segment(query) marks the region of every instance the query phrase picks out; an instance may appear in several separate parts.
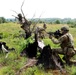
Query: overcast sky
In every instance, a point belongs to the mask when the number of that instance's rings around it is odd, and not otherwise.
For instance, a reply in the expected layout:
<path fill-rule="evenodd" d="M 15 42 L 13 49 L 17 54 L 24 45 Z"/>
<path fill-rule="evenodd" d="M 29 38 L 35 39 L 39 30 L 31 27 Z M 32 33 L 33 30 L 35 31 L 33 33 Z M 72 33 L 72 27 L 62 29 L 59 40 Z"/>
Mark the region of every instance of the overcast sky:
<path fill-rule="evenodd" d="M 22 8 L 26 17 L 28 18 L 32 18 L 35 13 L 34 19 L 36 17 L 40 18 L 39 17 L 41 14 L 41 18 L 76 18 L 76 0 L 25 0 L 25 2 Z M 12 11 L 11 10 L 17 11 L 15 12 L 20 13 L 21 12 L 21 8 L 20 10 L 23 0 L 0 0 L 0 17 L 11 18 L 15 18 L 11 15 L 15 15 L 16 17 L 16 13 Z"/>

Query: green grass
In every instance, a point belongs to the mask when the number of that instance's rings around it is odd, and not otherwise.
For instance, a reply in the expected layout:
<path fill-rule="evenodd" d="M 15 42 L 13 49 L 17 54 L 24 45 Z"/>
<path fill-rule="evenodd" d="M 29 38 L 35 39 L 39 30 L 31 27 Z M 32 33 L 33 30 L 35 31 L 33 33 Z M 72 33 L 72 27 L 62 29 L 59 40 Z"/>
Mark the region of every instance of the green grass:
<path fill-rule="evenodd" d="M 23 38 L 18 36 L 23 33 L 25 32 L 21 29 L 19 24 L 15 23 L 2 23 L 4 24 L 0 24 L 0 34 L 2 34 L 1 36 L 4 38 L 0 39 L 0 41 L 2 41 L 6 42 L 7 46 L 11 47 L 10 48 L 14 47 L 15 49 L 16 50 L 9 53 L 7 58 L 5 58 L 6 54 L 2 53 L 0 55 L 0 75 L 15 75 L 16 72 L 23 66 L 27 59 L 26 57 L 20 57 L 20 53 L 23 49 L 23 48 L 27 46 L 25 45 L 29 42 L 28 41 L 32 43 L 33 42 L 30 38 L 27 40 L 26 40 Z M 48 72 L 45 72 L 45 71 L 42 66 L 37 66 L 39 67 L 35 66 L 31 68 L 26 69 L 28 70 L 23 70 L 21 73 L 21 75 L 54 75 L 50 72 L 52 71 Z M 53 25 L 49 24 L 47 24 L 47 28 L 46 31 L 54 31 L 61 28 L 63 25 L 61 24 L 58 25 L 58 24 Z M 48 38 L 44 39 L 43 39 L 45 44 L 48 45 L 49 43 L 50 47 L 55 48 L 60 46 L 58 45 L 53 44 L 51 40 Z M 73 36 L 74 38 L 74 42 L 76 48 L 76 28 L 70 28 L 70 32 Z M 71 70 L 71 74 L 70 72 L 71 75 L 76 75 L 75 68 L 76 70 L 76 67 L 74 66 L 70 67 L 66 67 L 66 68 Z M 37 24 L 38 27 L 38 25 L 42 26 L 44 24 Z M 76 58 L 75 56 L 74 58 Z"/>

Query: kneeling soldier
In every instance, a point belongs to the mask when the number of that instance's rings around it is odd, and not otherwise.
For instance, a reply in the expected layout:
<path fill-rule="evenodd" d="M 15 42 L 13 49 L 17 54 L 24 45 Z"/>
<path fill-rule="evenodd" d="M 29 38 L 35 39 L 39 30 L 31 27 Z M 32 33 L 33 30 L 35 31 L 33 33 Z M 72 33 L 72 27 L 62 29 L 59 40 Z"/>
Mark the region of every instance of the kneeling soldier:
<path fill-rule="evenodd" d="M 73 56 L 75 53 L 74 48 L 74 44 L 73 37 L 69 32 L 69 27 L 65 26 L 61 28 L 61 32 L 63 35 L 57 39 L 56 40 L 53 36 L 49 35 L 49 37 L 52 41 L 54 44 L 60 44 L 60 48 L 61 46 L 60 50 L 59 48 L 57 49 L 53 49 L 54 52 L 58 52 L 59 54 L 63 54 L 64 55 L 63 59 L 65 60 L 68 65 L 72 56 L 73 58 Z"/>

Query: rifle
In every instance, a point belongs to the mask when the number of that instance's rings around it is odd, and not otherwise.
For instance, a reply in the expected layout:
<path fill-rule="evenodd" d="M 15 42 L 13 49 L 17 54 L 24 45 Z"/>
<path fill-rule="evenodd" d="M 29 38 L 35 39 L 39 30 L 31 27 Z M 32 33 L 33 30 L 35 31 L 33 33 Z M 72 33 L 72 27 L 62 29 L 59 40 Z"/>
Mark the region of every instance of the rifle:
<path fill-rule="evenodd" d="M 60 31 L 61 30 L 57 30 L 54 32 L 48 32 L 49 35 L 53 35 L 54 37 L 58 39 L 60 37 L 63 35 Z"/>

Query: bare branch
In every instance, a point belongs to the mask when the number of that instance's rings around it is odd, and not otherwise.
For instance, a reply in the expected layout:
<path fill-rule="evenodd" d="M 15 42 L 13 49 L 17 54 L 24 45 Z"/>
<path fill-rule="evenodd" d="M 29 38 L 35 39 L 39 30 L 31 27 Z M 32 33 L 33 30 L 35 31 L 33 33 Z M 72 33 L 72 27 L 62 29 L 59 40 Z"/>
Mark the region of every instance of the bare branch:
<path fill-rule="evenodd" d="M 19 18 L 13 15 L 12 16 L 18 19 Z"/>
<path fill-rule="evenodd" d="M 34 16 L 35 18 L 36 13 L 36 11 L 31 19 L 33 21 Z"/>
<path fill-rule="evenodd" d="M 24 4 L 25 0 L 22 2 L 21 9 L 22 14 L 24 17 L 25 19 L 25 16 L 23 12 L 22 8 Z"/>
<path fill-rule="evenodd" d="M 18 13 L 16 11 L 12 10 L 10 10 L 16 13 L 18 16 Z"/>
<path fill-rule="evenodd" d="M 32 30 L 31 31 L 33 32 L 37 24 L 40 20 L 40 18 L 44 12 L 42 12 L 39 17 L 38 22 L 36 22 L 33 26 Z"/>

